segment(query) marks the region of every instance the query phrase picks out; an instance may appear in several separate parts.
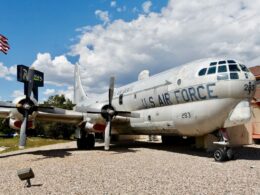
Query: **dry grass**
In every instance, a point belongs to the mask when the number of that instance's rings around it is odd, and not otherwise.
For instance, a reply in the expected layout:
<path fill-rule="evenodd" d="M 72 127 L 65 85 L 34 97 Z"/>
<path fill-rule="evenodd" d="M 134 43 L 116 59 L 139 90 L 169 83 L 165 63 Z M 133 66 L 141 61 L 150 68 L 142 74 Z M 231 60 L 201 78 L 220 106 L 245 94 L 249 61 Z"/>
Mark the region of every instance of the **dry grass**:
<path fill-rule="evenodd" d="M 26 147 L 24 148 L 30 148 L 42 146 L 47 145 L 55 144 L 60 143 L 64 143 L 69 141 L 71 140 L 51 139 L 36 137 L 29 137 L 31 138 L 27 138 Z M 20 149 L 18 148 L 19 142 L 19 137 L 14 137 L 16 138 L 0 138 L 0 147 L 6 147 L 7 149 L 3 151 L 0 151 L 0 154 L 7 152 L 18 150 Z"/>

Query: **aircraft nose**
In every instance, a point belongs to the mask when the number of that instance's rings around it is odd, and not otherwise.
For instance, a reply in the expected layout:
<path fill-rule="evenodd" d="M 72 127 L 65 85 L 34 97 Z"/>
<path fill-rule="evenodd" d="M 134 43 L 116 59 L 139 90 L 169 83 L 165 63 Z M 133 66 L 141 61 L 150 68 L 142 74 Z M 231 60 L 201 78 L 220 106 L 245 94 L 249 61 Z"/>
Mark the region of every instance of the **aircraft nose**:
<path fill-rule="evenodd" d="M 249 78 L 252 82 L 256 82 L 256 79 L 253 73 L 250 72 L 249 74 Z"/>
<path fill-rule="evenodd" d="M 256 81 L 255 77 L 248 79 L 248 81 L 244 86 L 244 91 L 248 92 L 248 95 L 252 98 L 254 96 L 256 89 Z"/>
<path fill-rule="evenodd" d="M 253 82 L 255 82 L 256 79 L 254 75 L 250 72 L 245 72 L 247 73 L 244 73 L 246 81 L 247 80 Z"/>

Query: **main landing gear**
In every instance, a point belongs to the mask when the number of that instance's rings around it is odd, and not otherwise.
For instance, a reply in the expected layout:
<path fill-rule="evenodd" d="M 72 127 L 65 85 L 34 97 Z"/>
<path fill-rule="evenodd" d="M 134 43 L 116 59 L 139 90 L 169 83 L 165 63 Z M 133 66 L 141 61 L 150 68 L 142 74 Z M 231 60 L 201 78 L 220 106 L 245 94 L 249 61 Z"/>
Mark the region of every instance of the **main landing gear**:
<path fill-rule="evenodd" d="M 231 147 L 230 148 L 229 138 L 228 134 L 225 128 L 221 128 L 217 133 L 217 136 L 219 140 L 216 142 L 212 142 L 215 144 L 219 146 L 215 151 L 214 153 L 214 157 L 215 161 L 222 162 L 222 161 L 233 160 L 234 158 L 234 153 Z"/>
<path fill-rule="evenodd" d="M 80 131 L 78 133 L 79 135 L 77 137 L 77 148 L 80 150 L 89 150 L 94 148 L 95 144 L 95 135 L 90 133 L 86 133 L 86 131 L 84 130 L 79 129 L 76 131 Z"/>

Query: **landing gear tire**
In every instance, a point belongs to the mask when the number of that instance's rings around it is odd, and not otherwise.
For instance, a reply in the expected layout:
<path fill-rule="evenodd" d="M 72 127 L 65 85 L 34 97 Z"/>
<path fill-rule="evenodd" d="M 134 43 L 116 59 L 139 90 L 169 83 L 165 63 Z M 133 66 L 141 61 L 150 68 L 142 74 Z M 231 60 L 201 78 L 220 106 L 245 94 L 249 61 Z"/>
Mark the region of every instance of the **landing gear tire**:
<path fill-rule="evenodd" d="M 215 161 L 220 162 L 222 162 L 226 160 L 227 158 L 227 153 L 224 148 L 218 148 L 214 153 L 214 157 Z"/>
<path fill-rule="evenodd" d="M 94 134 L 88 134 L 87 136 L 83 136 L 82 138 L 77 139 L 77 148 L 80 150 L 89 150 L 94 148 L 95 144 L 95 138 Z"/>
<path fill-rule="evenodd" d="M 233 150 L 230 148 L 228 148 L 226 154 L 227 152 L 227 156 L 228 160 L 234 160 L 235 158 L 235 156 Z"/>
<path fill-rule="evenodd" d="M 214 142 L 213 143 L 219 146 L 220 146 L 214 153 L 214 157 L 215 161 L 222 162 L 220 161 L 233 160 L 235 158 L 233 150 L 228 146 L 230 146 L 229 142 L 229 138 L 228 133 L 225 128 L 222 128 L 217 131 L 219 132 L 216 132 L 216 136 L 218 137 L 218 141 Z"/>
<path fill-rule="evenodd" d="M 226 147 L 224 148 L 218 148 L 214 153 L 214 157 L 215 161 L 220 162 L 228 160 L 234 160 L 235 158 L 234 152 L 233 152 L 232 148 Z"/>

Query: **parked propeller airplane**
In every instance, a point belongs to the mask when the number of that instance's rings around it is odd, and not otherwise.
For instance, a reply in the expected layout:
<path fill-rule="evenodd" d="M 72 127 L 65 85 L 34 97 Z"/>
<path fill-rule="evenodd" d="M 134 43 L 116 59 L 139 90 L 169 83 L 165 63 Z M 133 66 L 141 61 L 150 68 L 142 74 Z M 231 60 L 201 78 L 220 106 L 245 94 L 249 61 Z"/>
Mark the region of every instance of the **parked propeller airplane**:
<path fill-rule="evenodd" d="M 242 64 L 237 61 L 213 58 L 196 61 L 176 67 L 158 74 L 149 77 L 149 71 L 143 71 L 139 74 L 138 81 L 129 84 L 116 89 L 114 86 L 115 78 L 111 76 L 108 92 L 95 98 L 89 98 L 84 91 L 81 83 L 79 67 L 75 65 L 75 75 L 74 98 L 76 105 L 72 111 L 51 107 L 43 107 L 38 105 L 37 100 L 37 92 L 36 88 L 43 85 L 41 82 L 35 85 L 35 78 L 41 78 L 43 82 L 43 74 L 32 69 L 27 69 L 28 74 L 21 81 L 25 83 L 25 96 L 17 98 L 13 103 L 0 102 L 0 117 L 9 119 L 10 128 L 20 129 L 20 147 L 24 147 L 26 138 L 26 128 L 32 128 L 35 120 L 48 121 L 55 121 L 78 124 L 76 131 L 77 145 L 79 149 L 90 149 L 94 147 L 95 143 L 95 133 L 105 132 L 105 150 L 109 150 L 110 140 L 111 134 L 146 135 L 162 135 L 162 143 L 169 143 L 173 141 L 174 136 L 181 136 L 194 137 L 206 135 L 217 131 L 218 141 L 213 143 L 219 146 L 214 153 L 214 157 L 216 161 L 220 161 L 232 159 L 233 153 L 230 146 L 226 128 L 246 123 L 251 117 L 250 101 L 255 92 L 255 78 L 251 72 Z"/>

